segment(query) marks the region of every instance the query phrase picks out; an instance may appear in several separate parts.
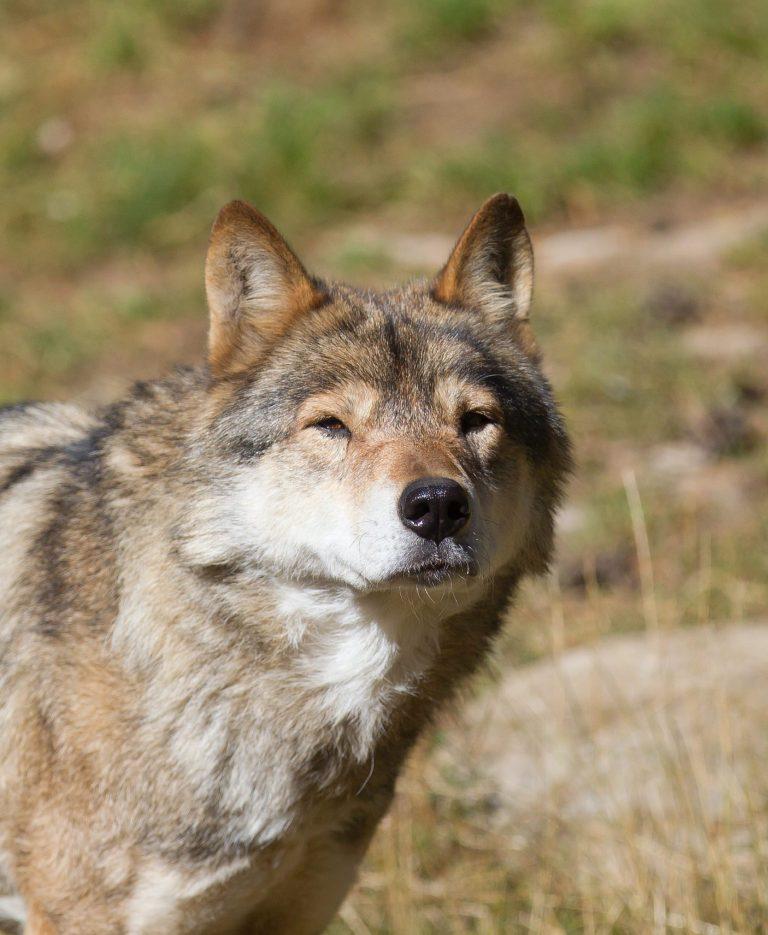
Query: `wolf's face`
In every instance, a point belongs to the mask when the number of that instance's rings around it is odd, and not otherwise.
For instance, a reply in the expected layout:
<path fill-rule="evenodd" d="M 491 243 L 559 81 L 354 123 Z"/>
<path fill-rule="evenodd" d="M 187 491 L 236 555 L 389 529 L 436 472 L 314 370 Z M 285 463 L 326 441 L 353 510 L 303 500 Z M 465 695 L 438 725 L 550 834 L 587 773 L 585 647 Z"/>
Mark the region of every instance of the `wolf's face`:
<path fill-rule="evenodd" d="M 215 225 L 206 269 L 211 313 L 211 408 L 207 446 L 219 469 L 210 508 L 233 556 L 293 578 L 343 582 L 361 590 L 435 584 L 489 575 L 512 565 L 531 571 L 544 562 L 550 549 L 552 513 L 568 458 L 566 438 L 527 327 L 532 267 L 530 245 L 516 201 L 497 195 L 474 217 L 436 281 L 376 295 L 312 280 L 270 224 L 242 202 L 226 207 Z"/>

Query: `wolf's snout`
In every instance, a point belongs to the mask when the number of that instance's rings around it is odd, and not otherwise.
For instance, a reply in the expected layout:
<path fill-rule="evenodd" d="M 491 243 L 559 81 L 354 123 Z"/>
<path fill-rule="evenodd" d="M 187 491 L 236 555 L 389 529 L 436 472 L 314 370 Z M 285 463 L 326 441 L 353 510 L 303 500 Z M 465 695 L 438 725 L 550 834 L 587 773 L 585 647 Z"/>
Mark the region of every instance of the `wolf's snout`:
<path fill-rule="evenodd" d="M 402 493 L 399 503 L 399 514 L 404 525 L 422 538 L 431 540 L 438 544 L 447 537 L 454 535 L 467 524 L 470 514 L 470 503 L 467 491 L 457 482 L 448 478 L 421 478 L 409 484 Z"/>

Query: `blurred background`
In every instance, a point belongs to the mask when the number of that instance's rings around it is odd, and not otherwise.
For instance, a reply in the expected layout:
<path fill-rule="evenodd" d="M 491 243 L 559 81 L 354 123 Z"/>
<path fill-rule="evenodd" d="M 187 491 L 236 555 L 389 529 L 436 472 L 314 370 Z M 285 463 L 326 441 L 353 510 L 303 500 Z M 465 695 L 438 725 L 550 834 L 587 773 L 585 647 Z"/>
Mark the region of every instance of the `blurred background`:
<path fill-rule="evenodd" d="M 334 933 L 655 932 L 727 933 L 768 931 L 768 408 L 768 6 L 763 0 L 541 0 L 396 0 L 388 4 L 357 0 L 2 0 L 0 18 L 0 403 L 35 397 L 105 401 L 138 378 L 202 356 L 205 330 L 202 266 L 208 230 L 219 206 L 235 196 L 249 199 L 272 218 L 313 270 L 376 285 L 437 269 L 470 213 L 495 190 L 515 192 L 528 216 L 539 261 L 534 323 L 575 440 L 578 468 L 561 521 L 559 560 L 549 579 L 526 585 L 490 671 L 420 747 L 400 785 L 400 793 Z"/>

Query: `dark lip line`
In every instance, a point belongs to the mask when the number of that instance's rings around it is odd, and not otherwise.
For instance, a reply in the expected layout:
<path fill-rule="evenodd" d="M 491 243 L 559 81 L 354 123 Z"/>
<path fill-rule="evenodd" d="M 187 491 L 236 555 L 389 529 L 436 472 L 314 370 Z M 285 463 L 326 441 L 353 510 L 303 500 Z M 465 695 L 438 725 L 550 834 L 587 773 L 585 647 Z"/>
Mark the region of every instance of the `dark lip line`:
<path fill-rule="evenodd" d="M 465 561 L 451 562 L 443 560 L 426 562 L 413 566 L 404 569 L 392 577 L 397 578 L 417 578 L 431 573 L 454 572 L 463 572 L 466 577 L 473 577 L 476 573 L 474 563 Z"/>
<path fill-rule="evenodd" d="M 425 562 L 408 568 L 405 573 L 410 574 L 419 574 L 425 572 L 446 570 L 459 568 L 461 563 L 451 563 L 444 560 L 433 562 Z"/>

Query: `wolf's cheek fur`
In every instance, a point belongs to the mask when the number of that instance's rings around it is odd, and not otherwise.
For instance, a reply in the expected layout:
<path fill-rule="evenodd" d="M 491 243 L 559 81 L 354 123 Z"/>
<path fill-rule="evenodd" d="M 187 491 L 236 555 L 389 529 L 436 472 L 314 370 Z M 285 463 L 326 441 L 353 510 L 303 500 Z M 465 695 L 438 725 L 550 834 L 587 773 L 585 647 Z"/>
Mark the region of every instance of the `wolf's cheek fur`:
<path fill-rule="evenodd" d="M 238 517 L 237 530 L 238 545 L 243 557 L 265 562 L 292 578 L 318 577 L 341 581 L 358 589 L 387 577 L 409 562 L 416 537 L 401 525 L 397 512 L 398 490 L 391 484 L 373 485 L 362 502 L 357 501 L 354 488 L 344 479 L 344 471 L 312 471 L 303 459 L 276 452 L 264 457 L 257 466 L 241 474 L 230 495 L 232 513 Z"/>
<path fill-rule="evenodd" d="M 241 472 L 231 494 L 233 510 L 239 515 L 239 534 L 245 555 L 283 571 L 291 578 L 326 577 L 348 581 L 352 585 L 362 585 L 360 578 L 348 565 L 345 556 L 349 554 L 354 537 L 351 502 L 343 486 L 330 471 L 312 470 L 298 452 L 276 446 L 255 465 Z"/>
<path fill-rule="evenodd" d="M 478 556 L 481 562 L 481 572 L 493 573 L 513 563 L 523 550 L 532 530 L 533 520 L 532 504 L 536 492 L 534 473 L 528 461 L 522 453 L 507 454 L 507 468 L 502 477 L 480 496 L 480 512 L 483 518 L 483 529 L 481 533 L 480 548 L 486 554 Z"/>

